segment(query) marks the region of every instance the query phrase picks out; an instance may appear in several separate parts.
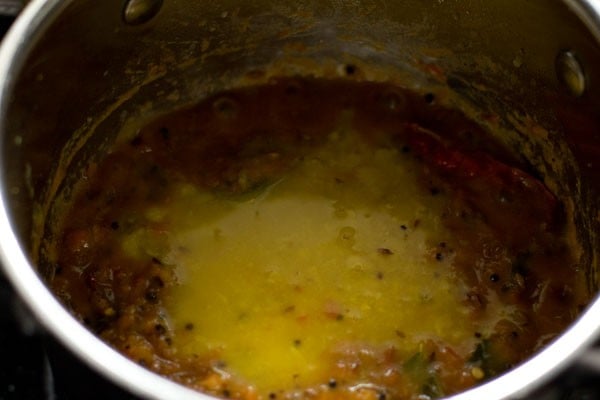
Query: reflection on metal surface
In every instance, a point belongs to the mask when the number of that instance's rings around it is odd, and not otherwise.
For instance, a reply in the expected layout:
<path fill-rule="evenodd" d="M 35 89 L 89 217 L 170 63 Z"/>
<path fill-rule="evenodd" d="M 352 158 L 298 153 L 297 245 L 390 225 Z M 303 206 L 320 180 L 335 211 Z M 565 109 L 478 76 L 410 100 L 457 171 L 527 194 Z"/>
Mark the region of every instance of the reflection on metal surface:
<path fill-rule="evenodd" d="M 586 79 L 583 67 L 576 55 L 571 51 L 562 51 L 557 56 L 555 62 L 556 73 L 559 81 L 568 91 L 572 96 L 579 97 L 584 93 L 586 88 Z"/>
<path fill-rule="evenodd" d="M 24 0 L 0 0 L 0 15 L 5 16 L 16 16 L 21 10 L 24 6 Z"/>
<path fill-rule="evenodd" d="M 130 25 L 139 25 L 148 22 L 157 15 L 161 8 L 164 0 L 128 0 L 123 11 L 123 18 L 124 22 Z"/>

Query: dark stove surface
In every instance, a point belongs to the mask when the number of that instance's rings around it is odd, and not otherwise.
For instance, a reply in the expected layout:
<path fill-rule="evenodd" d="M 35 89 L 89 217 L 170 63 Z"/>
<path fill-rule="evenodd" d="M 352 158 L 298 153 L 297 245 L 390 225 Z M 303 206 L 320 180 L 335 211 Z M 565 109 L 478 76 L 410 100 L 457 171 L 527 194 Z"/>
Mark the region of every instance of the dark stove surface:
<path fill-rule="evenodd" d="M 36 324 L 23 304 L 17 298 L 7 282 L 0 276 L 0 400 L 76 400 L 80 399 L 99 400 L 109 399 L 120 400 L 136 398 L 111 384 L 86 366 Z"/>
<path fill-rule="evenodd" d="M 45 392 L 49 382 L 49 377 L 47 365 L 40 337 L 25 335 L 14 317 L 13 308 L 13 294 L 7 283 L 1 279 L 0 284 L 0 305 L 1 309 L 0 320 L 0 358 L 1 362 L 0 373 L 0 399 L 36 399 L 53 398 L 47 396 Z"/>
<path fill-rule="evenodd" d="M 98 375 L 75 357 L 59 343 L 37 325 L 0 272 L 0 400 L 77 400 L 81 399 L 92 400 L 134 400 L 138 398 L 117 387 Z M 574 366 L 530 398 L 537 400 L 600 400 L 600 374 Z M 14 20 L 12 17 L 0 16 L 0 38 L 4 35 Z"/>

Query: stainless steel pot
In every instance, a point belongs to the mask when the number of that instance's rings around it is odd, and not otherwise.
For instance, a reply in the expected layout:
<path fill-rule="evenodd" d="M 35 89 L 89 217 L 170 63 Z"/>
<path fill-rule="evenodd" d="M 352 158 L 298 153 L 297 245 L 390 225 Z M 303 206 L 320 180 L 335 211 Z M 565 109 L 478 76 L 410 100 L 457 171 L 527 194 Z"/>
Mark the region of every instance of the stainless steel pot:
<path fill-rule="evenodd" d="M 418 90 L 448 88 L 456 94 L 455 106 L 498 117 L 502 140 L 524 155 L 553 189 L 573 201 L 578 239 L 582 244 L 581 264 L 589 279 L 589 291 L 598 292 L 600 153 L 600 2 L 588 0 L 406 0 L 306 1 L 102 0 L 32 0 L 18 19 L 0 48 L 0 104 L 1 156 L 0 251 L 5 272 L 42 324 L 68 347 L 99 372 L 139 396 L 161 399 L 190 399 L 209 398 L 160 377 L 121 356 L 77 323 L 44 286 L 52 272 L 34 267 L 44 255 L 39 242 L 53 216 L 51 206 L 77 176 L 74 172 L 96 153 L 106 148 L 121 128 L 154 113 L 167 111 L 213 92 L 273 73 L 306 73 L 328 75 L 342 73 L 338 66 L 352 62 L 367 79 L 393 80 Z M 543 351 L 515 369 L 479 387 L 453 397 L 457 400 L 523 398 L 573 361 L 583 359 L 592 366 L 600 359 L 585 353 L 600 332 L 600 300 L 590 305 L 572 327 Z"/>

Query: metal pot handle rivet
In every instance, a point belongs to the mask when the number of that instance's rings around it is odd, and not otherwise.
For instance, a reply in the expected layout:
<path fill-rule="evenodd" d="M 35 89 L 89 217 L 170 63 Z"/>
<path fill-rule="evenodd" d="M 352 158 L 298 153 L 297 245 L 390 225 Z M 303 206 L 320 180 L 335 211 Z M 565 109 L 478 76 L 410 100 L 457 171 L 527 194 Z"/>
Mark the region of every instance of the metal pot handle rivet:
<path fill-rule="evenodd" d="M 575 97 L 580 97 L 585 92 L 587 83 L 586 78 L 582 64 L 574 52 L 568 50 L 560 51 L 555 60 L 555 66 L 557 79 L 570 94 Z"/>
<path fill-rule="evenodd" d="M 123 10 L 123 21 L 129 25 L 140 25 L 149 21 L 157 15 L 161 8 L 164 0 L 127 0 L 127 1 Z"/>

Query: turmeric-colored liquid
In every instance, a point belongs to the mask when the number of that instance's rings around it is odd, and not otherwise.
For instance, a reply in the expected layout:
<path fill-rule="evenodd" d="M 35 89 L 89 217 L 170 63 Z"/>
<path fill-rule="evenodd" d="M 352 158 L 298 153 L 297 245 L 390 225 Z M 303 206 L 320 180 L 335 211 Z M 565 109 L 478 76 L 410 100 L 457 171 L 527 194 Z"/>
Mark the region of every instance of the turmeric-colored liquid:
<path fill-rule="evenodd" d="M 328 351 L 345 344 L 366 343 L 376 346 L 394 346 L 400 353 L 415 353 L 420 340 L 429 337 L 441 338 L 447 343 L 468 348 L 475 342 L 474 331 L 491 331 L 491 326 L 480 326 L 469 318 L 469 308 L 461 302 L 466 289 L 450 267 L 452 258 L 436 259 L 430 248 L 450 235 L 440 220 L 443 200 L 423 190 L 415 178 L 415 164 L 395 149 L 375 149 L 364 145 L 355 133 L 340 131 L 332 133 L 326 143 L 278 181 L 247 199 L 226 201 L 190 186 L 182 186 L 166 209 L 161 210 L 159 220 L 168 223 L 170 248 L 167 258 L 176 265 L 179 284 L 172 291 L 167 309 L 174 327 L 193 326 L 189 331 L 179 330 L 181 337 L 175 344 L 182 352 L 202 354 L 216 352 L 231 372 L 267 393 L 295 386 L 311 386 L 329 381 L 331 365 L 323 360 Z M 493 315 L 489 322 L 501 316 Z"/>

